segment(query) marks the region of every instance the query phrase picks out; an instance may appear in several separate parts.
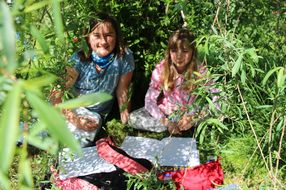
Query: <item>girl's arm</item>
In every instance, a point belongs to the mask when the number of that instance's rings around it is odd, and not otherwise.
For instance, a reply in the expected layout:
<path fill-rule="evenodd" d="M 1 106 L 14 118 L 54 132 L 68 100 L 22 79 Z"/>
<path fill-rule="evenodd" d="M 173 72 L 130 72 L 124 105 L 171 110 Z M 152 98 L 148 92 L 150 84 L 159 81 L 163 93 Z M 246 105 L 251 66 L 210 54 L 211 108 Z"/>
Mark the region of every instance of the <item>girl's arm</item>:
<path fill-rule="evenodd" d="M 156 66 L 152 73 L 151 80 L 148 90 L 145 96 L 145 108 L 151 115 L 152 116 L 157 119 L 161 119 L 165 117 L 165 114 L 159 109 L 157 101 L 160 94 L 162 90 L 162 86 L 161 74 L 163 71 L 163 66 L 165 62 L 161 60 L 160 64 L 156 65 Z"/>
<path fill-rule="evenodd" d="M 132 78 L 133 72 L 128 72 L 120 77 L 118 85 L 116 90 L 116 94 L 119 107 L 120 111 L 121 120 L 123 124 L 126 124 L 128 120 L 129 112 L 129 107 L 128 92 L 128 88 Z"/>
<path fill-rule="evenodd" d="M 75 68 L 70 67 L 66 67 L 66 76 L 64 78 L 65 82 L 64 87 L 64 89 L 68 89 L 72 87 L 75 83 L 77 79 L 79 74 L 78 73 Z M 55 105 L 56 105 L 62 102 L 62 97 L 64 94 L 65 93 L 61 90 L 53 89 L 52 90 L 50 93 L 49 99 L 52 104 Z"/>
<path fill-rule="evenodd" d="M 157 98 L 158 98 L 161 92 L 161 90 L 153 87 L 151 84 L 145 96 L 145 108 L 154 118 L 159 119 L 163 118 L 165 116 L 163 112 L 159 109 L 157 102 Z"/>

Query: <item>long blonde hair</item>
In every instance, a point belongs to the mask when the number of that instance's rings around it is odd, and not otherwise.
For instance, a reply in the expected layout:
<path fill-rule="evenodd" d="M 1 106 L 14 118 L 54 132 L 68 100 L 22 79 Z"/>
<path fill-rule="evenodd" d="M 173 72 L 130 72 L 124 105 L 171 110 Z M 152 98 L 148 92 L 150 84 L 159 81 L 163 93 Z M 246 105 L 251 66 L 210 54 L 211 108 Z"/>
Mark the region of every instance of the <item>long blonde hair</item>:
<path fill-rule="evenodd" d="M 187 91 L 191 91 L 195 88 L 195 84 L 193 83 L 193 79 L 195 80 L 196 77 L 193 72 L 198 70 L 197 57 L 197 53 L 195 41 L 195 36 L 189 30 L 185 28 L 180 29 L 173 32 L 168 41 L 168 45 L 165 57 L 166 64 L 164 64 L 163 73 L 162 71 L 163 86 L 164 90 L 173 90 L 175 86 L 174 82 L 174 78 L 176 73 L 176 69 L 171 59 L 170 52 L 171 50 L 179 48 L 183 48 L 186 45 L 190 48 L 192 49 L 192 58 L 190 62 L 187 67 L 185 74 L 185 79 L 184 84 L 182 88 Z"/>

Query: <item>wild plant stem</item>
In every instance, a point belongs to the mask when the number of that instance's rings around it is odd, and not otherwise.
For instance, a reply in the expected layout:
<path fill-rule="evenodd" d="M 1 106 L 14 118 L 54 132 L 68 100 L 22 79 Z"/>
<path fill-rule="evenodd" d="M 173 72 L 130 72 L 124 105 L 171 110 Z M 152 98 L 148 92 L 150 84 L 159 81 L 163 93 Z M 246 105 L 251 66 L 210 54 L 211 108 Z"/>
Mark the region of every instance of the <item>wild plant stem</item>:
<path fill-rule="evenodd" d="M 285 132 L 286 122 L 286 115 L 284 118 L 284 123 L 282 129 L 281 137 L 280 138 L 278 151 L 277 156 L 276 169 L 275 174 L 276 179 L 277 177 L 278 169 L 279 165 L 280 155 L 282 147 L 282 143 Z"/>
<path fill-rule="evenodd" d="M 269 165 L 272 177 L 275 174 L 273 174 L 272 159 L 272 150 L 271 152 L 272 144 L 271 145 L 272 137 L 272 131 L 274 123 L 274 119 L 276 111 L 274 110 L 272 113 L 271 118 L 269 132 L 268 148 L 269 156 Z"/>
<path fill-rule="evenodd" d="M 244 100 L 241 92 L 240 89 L 239 85 L 237 83 L 237 87 L 239 94 L 240 98 L 242 102 L 243 108 L 245 112 L 249 123 L 252 131 L 254 135 L 257 145 L 259 149 L 264 162 L 267 170 L 268 170 L 269 173 L 270 171 L 264 155 L 261 147 L 259 143 L 259 141 L 253 126 L 248 113 L 247 109 L 245 105 L 246 102 Z"/>

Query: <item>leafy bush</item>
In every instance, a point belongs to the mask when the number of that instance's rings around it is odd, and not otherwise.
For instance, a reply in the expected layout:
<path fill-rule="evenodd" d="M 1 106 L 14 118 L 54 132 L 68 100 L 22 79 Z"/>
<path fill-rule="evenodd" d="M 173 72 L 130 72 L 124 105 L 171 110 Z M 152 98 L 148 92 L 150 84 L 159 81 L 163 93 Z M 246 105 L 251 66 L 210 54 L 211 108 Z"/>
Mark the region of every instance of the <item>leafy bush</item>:
<path fill-rule="evenodd" d="M 39 117 L 41 121 L 36 125 L 39 131 L 47 129 L 51 131 L 51 143 L 56 149 L 60 143 L 66 142 L 75 149 L 79 149 L 72 137 L 62 138 L 61 133 L 70 134 L 64 129 L 65 123 L 58 110 L 46 103 L 46 98 L 51 88 L 62 83 L 58 76 L 64 75 L 64 69 L 71 54 L 83 44 L 82 28 L 95 10 L 110 12 L 118 18 L 126 41 L 134 53 L 136 68 L 133 79 L 132 95 L 133 109 L 143 106 L 145 93 L 147 89 L 152 69 L 163 57 L 168 38 L 172 31 L 183 25 L 182 10 L 189 28 L 198 36 L 198 46 L 201 60 L 206 62 L 209 69 L 210 77 L 217 82 L 215 87 L 221 90 L 221 113 L 213 113 L 213 117 L 196 128 L 195 134 L 200 142 L 202 160 L 207 160 L 207 155 L 222 155 L 227 182 L 239 178 L 238 183 L 245 189 L 284 189 L 286 180 L 285 161 L 286 154 L 285 147 L 286 107 L 285 89 L 286 71 L 285 65 L 286 43 L 286 28 L 285 1 L 250 1 L 192 0 L 188 1 L 156 0 L 104 1 L 96 0 L 60 1 L 56 0 L 46 1 L 21 1 L 15 0 L 9 8 L 4 2 L 0 3 L 0 112 L 0 145 L 5 148 L 0 150 L 0 187 L 8 190 L 10 185 L 8 171 L 12 165 L 14 156 L 18 149 L 14 146 L 20 132 L 18 128 L 20 120 L 30 124 L 32 119 Z M 39 179 L 33 180 L 29 169 L 31 164 L 27 157 L 27 144 L 23 145 L 19 155 L 19 176 L 16 187 L 30 189 L 37 185 Z M 131 130 L 113 120 L 108 124 L 107 133 L 116 136 L 119 143 L 128 133 L 159 138 L 168 134 L 151 134 Z M 34 139 L 39 148 L 50 150 L 47 143 L 44 148 L 37 137 L 25 132 L 26 137 Z M 204 90 L 200 88 L 201 102 L 208 103 Z M 52 113 L 55 123 L 44 115 Z M 130 178 L 130 182 L 140 183 L 140 178 L 134 179 Z M 241 165 L 249 157 L 247 168 Z"/>

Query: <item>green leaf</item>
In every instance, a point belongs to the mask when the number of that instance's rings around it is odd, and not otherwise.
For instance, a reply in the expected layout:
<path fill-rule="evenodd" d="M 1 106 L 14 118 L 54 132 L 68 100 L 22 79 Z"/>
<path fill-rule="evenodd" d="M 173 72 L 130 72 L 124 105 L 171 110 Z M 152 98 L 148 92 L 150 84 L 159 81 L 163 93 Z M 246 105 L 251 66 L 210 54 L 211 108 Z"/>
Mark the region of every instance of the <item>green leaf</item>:
<path fill-rule="evenodd" d="M 222 134 L 222 132 L 221 128 L 222 129 L 228 130 L 228 128 L 222 123 L 217 119 L 213 118 L 210 118 L 205 121 L 207 124 L 211 124 L 217 126 L 217 128 Z"/>
<path fill-rule="evenodd" d="M 45 75 L 35 78 L 28 80 L 24 82 L 25 89 L 33 90 L 34 89 L 38 89 L 44 86 L 47 86 L 55 81 L 57 77 L 56 76 L 51 74 L 46 74 L 48 75 Z"/>
<path fill-rule="evenodd" d="M 206 97 L 206 99 L 208 103 L 209 107 L 210 105 L 210 110 L 212 111 L 216 111 L 216 107 L 210 98 Z"/>
<path fill-rule="evenodd" d="M 20 111 L 20 107 L 22 88 L 22 83 L 23 82 L 19 81 L 14 84 L 13 88 L 9 93 L 5 101 L 4 106 L 2 110 L 0 124 L 0 148 L 1 146 L 0 153 L 0 170 L 5 173 L 7 172 L 13 160 L 13 157 L 15 152 L 17 136 L 19 125 Z"/>
<path fill-rule="evenodd" d="M 246 74 L 245 70 L 242 70 L 241 73 L 241 81 L 244 86 L 246 83 Z"/>
<path fill-rule="evenodd" d="M 10 186 L 10 181 L 4 173 L 3 174 L 1 170 L 0 172 L 0 189 L 4 189 L 8 190 L 11 189 Z"/>
<path fill-rule="evenodd" d="M 277 75 L 277 87 L 280 88 L 284 85 L 285 81 L 285 77 L 283 77 L 284 75 L 284 67 L 280 68 L 280 69 Z"/>
<path fill-rule="evenodd" d="M 4 65 L 8 72 L 12 73 L 15 69 L 17 67 L 16 58 L 16 35 L 15 30 L 13 24 L 14 23 L 12 18 L 10 14 L 9 8 L 5 2 L 1 1 L 0 4 L 0 33 L 1 37 L 0 38 L 0 42 L 3 46 L 3 52 L 7 59 L 7 63 L 4 59 L 0 60 L 3 61 Z"/>
<path fill-rule="evenodd" d="M 33 183 L 33 179 L 32 175 L 31 166 L 29 159 L 25 158 L 27 157 L 26 153 L 22 153 L 23 155 L 22 154 L 21 160 L 19 166 L 19 178 L 24 187 L 27 187 L 27 185 L 30 189 L 33 188 L 34 184 Z M 20 189 L 22 189 L 21 187 Z"/>
<path fill-rule="evenodd" d="M 80 147 L 79 145 L 67 127 L 66 122 L 64 118 L 59 112 L 58 110 L 57 110 L 49 104 L 40 99 L 39 97 L 34 94 L 30 92 L 26 92 L 27 98 L 30 104 L 34 110 L 38 115 L 39 119 L 44 123 L 46 124 L 47 129 L 50 134 L 60 142 L 65 145 L 66 145 L 70 148 L 75 152 L 80 153 Z"/>
<path fill-rule="evenodd" d="M 58 143 L 52 138 L 48 136 L 43 137 L 42 134 L 44 132 L 45 126 L 41 121 L 37 121 L 39 122 L 35 124 L 31 126 L 31 127 L 29 130 L 29 134 L 27 140 L 29 144 L 34 146 L 38 148 L 46 151 L 52 154 L 56 154 L 56 152 L 58 149 Z"/>
<path fill-rule="evenodd" d="M 101 103 L 109 100 L 112 99 L 112 96 L 106 93 L 100 93 L 101 92 L 97 93 L 89 94 L 82 95 L 74 99 L 69 100 L 59 104 L 56 106 L 62 109 L 72 109 L 80 107 L 85 107 Z"/>
<path fill-rule="evenodd" d="M 42 8 L 50 3 L 50 1 L 48 0 L 46 1 L 42 1 L 35 3 L 30 6 L 26 7 L 24 11 L 26 13 L 34 11 Z"/>
<path fill-rule="evenodd" d="M 237 60 L 236 60 L 234 65 L 232 69 L 232 77 L 234 77 L 237 73 L 239 70 L 240 69 L 243 57 L 243 54 L 240 54 Z"/>
<path fill-rule="evenodd" d="M 269 71 L 268 72 L 262 81 L 262 86 L 266 86 L 265 85 L 270 76 L 275 72 L 284 67 L 275 67 L 275 68 Z"/>
<path fill-rule="evenodd" d="M 254 63 L 258 63 L 258 58 L 259 58 L 256 52 L 255 53 L 255 48 L 250 48 L 246 50 L 245 49 L 245 53 L 249 54 Z"/>
<path fill-rule="evenodd" d="M 33 36 L 37 41 L 40 45 L 44 53 L 47 54 L 49 51 L 49 46 L 48 46 L 46 41 L 44 37 L 36 27 L 32 25 L 30 29 L 31 33 Z"/>
<path fill-rule="evenodd" d="M 64 29 L 63 25 L 61 12 L 60 5 L 60 1 L 58 0 L 51 0 L 52 2 L 52 12 L 54 17 L 54 21 L 56 33 L 58 38 L 61 40 L 63 40 L 64 36 L 63 31 L 64 33 Z"/>

